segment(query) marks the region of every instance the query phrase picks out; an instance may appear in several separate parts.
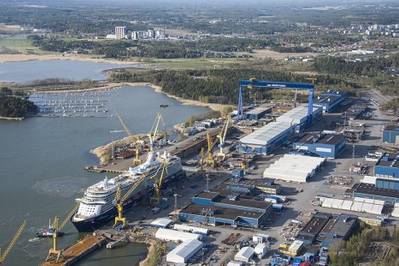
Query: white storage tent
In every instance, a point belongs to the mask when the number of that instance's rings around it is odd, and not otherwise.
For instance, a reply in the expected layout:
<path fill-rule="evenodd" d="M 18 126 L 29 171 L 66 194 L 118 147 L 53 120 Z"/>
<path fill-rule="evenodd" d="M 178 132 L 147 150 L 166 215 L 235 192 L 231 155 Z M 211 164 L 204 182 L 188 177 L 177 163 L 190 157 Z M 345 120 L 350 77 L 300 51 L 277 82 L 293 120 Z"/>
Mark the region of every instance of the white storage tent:
<path fill-rule="evenodd" d="M 234 260 L 244 262 L 249 262 L 254 254 L 255 252 L 253 248 L 251 247 L 242 247 L 236 255 L 235 254 Z"/>
<path fill-rule="evenodd" d="M 175 224 L 173 228 L 176 230 L 181 231 L 191 232 L 194 233 L 206 235 L 208 234 L 208 229 L 199 227 L 192 226 L 184 224 Z"/>
<path fill-rule="evenodd" d="M 376 200 L 356 197 L 352 200 L 346 200 L 323 197 L 320 199 L 322 207 L 327 208 L 339 209 L 344 210 L 374 214 L 379 215 L 381 214 L 384 207 L 385 202 L 381 200 Z M 399 208 L 398 210 L 398 218 L 399 216 Z"/>
<path fill-rule="evenodd" d="M 201 241 L 194 239 L 190 240 L 188 240 L 184 242 L 179 245 L 174 249 L 167 254 L 166 259 L 167 262 L 178 264 L 184 264 L 194 255 L 202 248 L 203 244 Z"/>
<path fill-rule="evenodd" d="M 151 223 L 151 225 L 157 227 L 164 228 L 168 227 L 172 222 L 173 224 L 173 221 L 171 219 L 167 218 L 158 218 L 154 220 Z"/>
<path fill-rule="evenodd" d="M 201 235 L 197 234 L 184 232 L 168 229 L 161 228 L 159 229 L 158 229 L 155 235 L 156 238 L 161 240 L 170 241 L 175 241 L 173 242 L 182 241 L 192 240 L 194 239 L 199 240 L 201 239 Z"/>
<path fill-rule="evenodd" d="M 300 155 L 296 154 L 286 154 L 267 168 L 265 170 L 263 174 L 263 178 L 268 178 L 277 179 L 285 181 L 290 181 L 303 183 L 307 181 L 307 179 L 313 175 L 318 167 L 327 159 L 324 158 L 316 157 Z"/>

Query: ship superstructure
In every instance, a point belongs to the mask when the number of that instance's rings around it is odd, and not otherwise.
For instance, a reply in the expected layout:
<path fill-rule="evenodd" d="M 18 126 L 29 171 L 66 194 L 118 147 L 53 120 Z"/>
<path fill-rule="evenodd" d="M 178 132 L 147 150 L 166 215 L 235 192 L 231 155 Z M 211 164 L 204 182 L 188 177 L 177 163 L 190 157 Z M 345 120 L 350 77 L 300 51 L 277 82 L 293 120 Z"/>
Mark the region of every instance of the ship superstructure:
<path fill-rule="evenodd" d="M 79 203 L 79 207 L 77 211 L 74 215 L 71 220 L 78 231 L 93 231 L 114 217 L 116 213 L 115 202 L 115 194 L 119 185 L 123 196 L 135 182 L 140 182 L 140 184 L 124 203 L 124 206 L 131 206 L 141 196 L 153 189 L 154 183 L 161 175 L 163 163 L 167 160 L 167 170 L 164 178 L 166 182 L 174 178 L 183 172 L 180 158 L 176 156 L 172 156 L 166 153 L 161 155 L 158 153 L 149 152 L 146 161 L 142 164 L 132 168 L 125 172 L 113 178 L 107 178 L 87 188 L 82 198 L 75 199 Z"/>

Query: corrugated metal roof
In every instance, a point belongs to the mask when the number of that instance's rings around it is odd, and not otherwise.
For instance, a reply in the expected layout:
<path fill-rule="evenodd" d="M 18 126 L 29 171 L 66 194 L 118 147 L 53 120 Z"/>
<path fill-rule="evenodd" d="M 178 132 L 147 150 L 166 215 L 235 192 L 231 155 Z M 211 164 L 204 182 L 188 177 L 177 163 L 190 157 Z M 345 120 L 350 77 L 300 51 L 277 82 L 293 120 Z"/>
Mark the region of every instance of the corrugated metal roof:
<path fill-rule="evenodd" d="M 195 239 L 199 239 L 202 237 L 198 234 L 184 232 L 168 229 L 161 228 L 159 229 L 158 229 L 155 235 L 155 237 L 162 240 L 173 241 L 185 241 Z"/>
<path fill-rule="evenodd" d="M 240 249 L 238 253 L 235 255 L 234 259 L 238 261 L 245 261 L 245 262 L 249 261 L 252 256 L 253 256 L 255 252 L 253 248 L 248 246 Z"/>
<path fill-rule="evenodd" d="M 270 143 L 275 139 L 278 137 L 291 131 L 291 125 L 290 123 L 280 122 L 272 122 L 258 129 L 246 136 L 240 139 L 240 142 L 244 144 L 251 145 L 266 145 Z"/>
<path fill-rule="evenodd" d="M 167 254 L 167 257 L 176 256 L 183 258 L 185 260 L 189 259 L 189 257 L 191 257 L 195 251 L 197 251 L 201 248 L 203 244 L 201 241 L 194 239 L 186 241 L 185 241 Z"/>
<path fill-rule="evenodd" d="M 287 112 L 277 118 L 276 119 L 277 122 L 285 122 L 293 124 L 298 124 L 302 123 L 307 120 L 308 111 L 308 107 L 305 103 L 304 105 L 300 105 L 295 108 L 294 108 Z M 313 106 L 313 113 L 320 111 L 320 107 Z"/>

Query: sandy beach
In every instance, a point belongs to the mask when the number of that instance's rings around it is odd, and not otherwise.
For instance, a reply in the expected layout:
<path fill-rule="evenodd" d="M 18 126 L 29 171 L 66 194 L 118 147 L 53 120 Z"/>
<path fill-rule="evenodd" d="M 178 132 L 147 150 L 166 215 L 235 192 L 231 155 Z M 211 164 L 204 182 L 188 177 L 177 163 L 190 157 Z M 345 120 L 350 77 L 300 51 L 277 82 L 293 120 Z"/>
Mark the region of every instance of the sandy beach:
<path fill-rule="evenodd" d="M 38 60 L 36 61 L 55 60 L 70 60 L 83 61 L 101 63 L 107 63 L 124 65 L 133 64 L 138 64 L 141 62 L 131 61 L 122 61 L 113 59 L 97 58 L 92 57 L 87 55 L 66 55 L 64 56 L 60 54 L 45 54 L 41 55 L 35 54 L 0 54 L 0 63 L 11 62 L 16 62 L 31 61 Z"/>

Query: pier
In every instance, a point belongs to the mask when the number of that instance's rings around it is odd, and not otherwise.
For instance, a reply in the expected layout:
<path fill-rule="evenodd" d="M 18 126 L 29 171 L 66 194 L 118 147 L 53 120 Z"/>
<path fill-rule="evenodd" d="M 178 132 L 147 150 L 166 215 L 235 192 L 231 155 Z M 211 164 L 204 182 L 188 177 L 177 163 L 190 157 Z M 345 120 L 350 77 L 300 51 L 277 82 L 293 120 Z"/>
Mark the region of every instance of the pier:
<path fill-rule="evenodd" d="M 77 262 L 90 253 L 99 248 L 103 246 L 107 241 L 106 237 L 102 235 L 88 235 L 73 245 L 63 250 L 62 255 L 59 261 L 46 261 L 41 264 L 43 266 L 65 266 L 72 265 Z"/>

